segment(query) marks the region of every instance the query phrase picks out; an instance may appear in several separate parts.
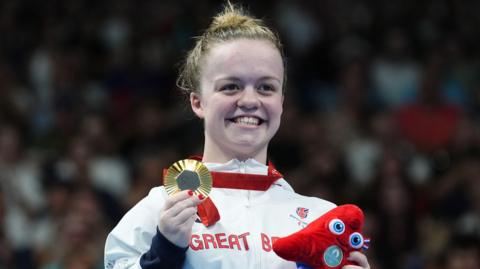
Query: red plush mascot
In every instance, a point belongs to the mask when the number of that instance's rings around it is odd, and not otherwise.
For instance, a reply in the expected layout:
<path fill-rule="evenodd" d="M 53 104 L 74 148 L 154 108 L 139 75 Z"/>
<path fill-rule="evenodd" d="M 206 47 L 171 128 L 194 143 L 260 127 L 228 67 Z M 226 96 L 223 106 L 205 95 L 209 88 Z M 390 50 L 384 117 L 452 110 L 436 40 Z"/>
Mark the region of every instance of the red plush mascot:
<path fill-rule="evenodd" d="M 347 264 L 351 264 L 347 259 L 351 251 L 368 248 L 369 239 L 364 239 L 363 235 L 361 234 L 364 222 L 364 215 L 361 209 L 354 205 L 349 204 L 339 206 L 329 211 L 308 225 L 302 230 L 283 238 L 276 240 L 273 245 L 273 249 L 277 255 L 287 260 L 298 262 L 296 267 L 301 268 L 328 269 L 337 269 Z"/>

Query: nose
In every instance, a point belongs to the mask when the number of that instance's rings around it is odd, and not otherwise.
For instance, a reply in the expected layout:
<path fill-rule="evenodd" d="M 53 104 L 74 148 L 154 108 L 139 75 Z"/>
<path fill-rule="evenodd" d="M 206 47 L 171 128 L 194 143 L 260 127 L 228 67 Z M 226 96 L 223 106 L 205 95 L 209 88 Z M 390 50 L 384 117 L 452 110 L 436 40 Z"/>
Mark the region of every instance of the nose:
<path fill-rule="evenodd" d="M 248 87 L 244 89 L 237 102 L 237 106 L 241 108 L 248 109 L 250 109 L 249 110 L 258 108 L 260 105 L 260 100 L 257 92 L 254 88 L 250 87 Z"/>

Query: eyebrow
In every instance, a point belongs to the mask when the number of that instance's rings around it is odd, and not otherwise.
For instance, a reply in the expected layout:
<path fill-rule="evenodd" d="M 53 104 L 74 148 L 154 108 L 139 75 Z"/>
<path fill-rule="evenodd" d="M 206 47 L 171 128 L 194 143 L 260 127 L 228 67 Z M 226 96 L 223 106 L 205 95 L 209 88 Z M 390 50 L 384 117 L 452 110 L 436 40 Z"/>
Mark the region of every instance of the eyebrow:
<path fill-rule="evenodd" d="M 224 80 L 234 81 L 239 82 L 244 80 L 240 78 L 235 76 L 228 76 L 226 77 L 222 77 L 215 80 L 215 81 L 219 81 Z M 259 81 L 266 80 L 274 80 L 278 82 L 280 84 L 282 84 L 280 79 L 277 78 L 272 76 L 263 76 L 259 78 L 256 80 L 261 80 Z"/>

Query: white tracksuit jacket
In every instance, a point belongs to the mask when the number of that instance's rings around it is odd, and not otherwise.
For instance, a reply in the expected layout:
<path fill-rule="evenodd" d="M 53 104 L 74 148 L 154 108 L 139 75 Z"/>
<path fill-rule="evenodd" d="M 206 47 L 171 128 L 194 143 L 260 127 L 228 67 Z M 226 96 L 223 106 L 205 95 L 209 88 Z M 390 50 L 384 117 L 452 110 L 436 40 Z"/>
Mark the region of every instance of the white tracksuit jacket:
<path fill-rule="evenodd" d="M 284 237 L 299 230 L 329 210 L 336 206 L 332 203 L 318 198 L 302 196 L 296 193 L 284 179 L 279 179 L 266 191 L 258 191 L 218 188 L 213 188 L 209 196 L 217 207 L 220 215 L 220 220 L 210 227 L 206 227 L 201 223 L 194 223 L 190 245 L 186 253 L 185 261 L 182 268 L 187 269 L 258 269 L 262 268 L 271 269 L 296 269 L 295 263 L 284 260 L 277 256 L 272 250 L 272 241 L 277 237 Z M 157 233 L 157 226 L 161 210 L 167 195 L 163 187 L 156 187 L 151 190 L 148 196 L 143 199 L 128 212 L 108 236 L 105 248 L 105 268 L 111 269 L 128 268 L 135 269 L 146 268 L 140 261 L 141 256 L 150 250 L 153 243 L 152 239 Z M 212 171 L 267 175 L 268 167 L 252 159 L 243 162 L 235 159 L 223 164 L 206 163 L 207 168 Z M 159 253 L 168 252 L 165 256 L 169 256 L 170 252 L 160 248 Z M 158 266 L 148 268 L 162 268 L 166 266 Z"/>

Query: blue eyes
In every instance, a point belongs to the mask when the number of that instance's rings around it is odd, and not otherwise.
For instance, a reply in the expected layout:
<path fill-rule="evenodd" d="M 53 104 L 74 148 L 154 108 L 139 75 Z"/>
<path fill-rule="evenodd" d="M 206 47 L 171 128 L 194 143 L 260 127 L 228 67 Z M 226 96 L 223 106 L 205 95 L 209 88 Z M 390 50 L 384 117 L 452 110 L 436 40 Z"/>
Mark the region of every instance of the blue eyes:
<path fill-rule="evenodd" d="M 361 248 L 363 245 L 364 241 L 363 237 L 360 233 L 356 232 L 350 235 L 349 242 L 351 247 L 357 249 Z"/>
<path fill-rule="evenodd" d="M 345 224 L 339 219 L 332 219 L 329 223 L 329 229 L 332 233 L 336 235 L 340 235 L 344 233 L 345 229 Z"/>

